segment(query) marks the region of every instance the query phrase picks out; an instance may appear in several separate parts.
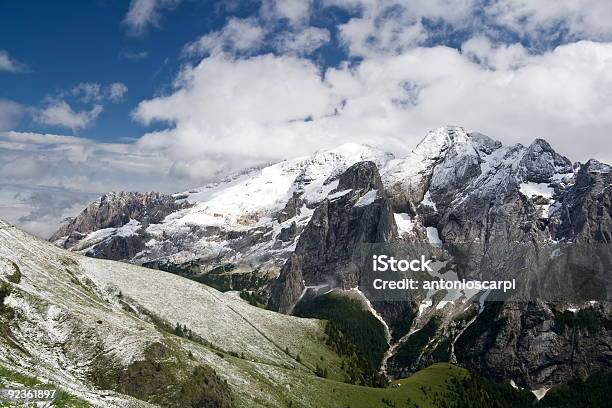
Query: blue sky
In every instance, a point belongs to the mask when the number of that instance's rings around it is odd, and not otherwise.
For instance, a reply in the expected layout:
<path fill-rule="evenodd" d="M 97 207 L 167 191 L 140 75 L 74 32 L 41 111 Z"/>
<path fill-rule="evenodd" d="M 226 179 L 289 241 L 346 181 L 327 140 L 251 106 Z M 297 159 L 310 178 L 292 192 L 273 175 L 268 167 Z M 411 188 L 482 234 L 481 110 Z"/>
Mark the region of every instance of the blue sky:
<path fill-rule="evenodd" d="M 268 163 L 349 142 L 372 144 L 400 156 L 413 148 L 429 129 L 448 124 L 461 125 L 509 143 L 529 144 L 536 136 L 546 138 L 558 151 L 574 160 L 598 159 L 612 162 L 608 131 L 612 126 L 612 3 L 606 0 L 346 0 L 277 0 L 243 1 L 149 0 L 113 1 L 108 0 L 40 2 L 24 0 L 0 3 L 0 216 L 44 236 L 53 230 L 61 218 L 78 212 L 93 196 L 112 190 L 175 192 L 213 181 L 244 168 Z"/>
<path fill-rule="evenodd" d="M 229 19 L 257 15 L 262 5 L 259 1 L 224 2 L 204 1 L 177 2 L 163 11 L 158 20 L 135 32 L 125 20 L 130 4 L 124 1 L 42 2 L 25 0 L 16 2 L 4 2 L 0 16 L 1 49 L 22 66 L 19 75 L 0 75 L 0 97 L 31 107 L 42 106 L 49 97 L 53 98 L 83 83 L 98 84 L 103 87 L 113 83 L 123 83 L 128 90 L 119 102 L 104 104 L 103 111 L 86 127 L 74 129 L 65 126 L 40 123 L 24 114 L 10 129 L 27 132 L 45 132 L 74 134 L 99 141 L 121 142 L 140 137 L 144 132 L 156 128 L 136 123 L 129 115 L 139 102 L 167 90 L 181 66 L 192 61 L 183 52 L 183 46 L 200 36 L 221 29 Z M 350 58 L 338 42 L 334 39 L 308 56 L 323 67 L 334 65 Z M 310 24 L 325 27 L 333 33 L 336 24 L 347 21 L 355 12 L 336 7 L 323 8 L 313 17 Z M 75 96 L 65 98 L 74 110 L 86 110 L 91 104 L 83 103 Z M 276 50 L 264 47 L 256 53 L 263 54 Z M 287 24 L 283 21 L 278 21 L 279 30 Z"/>
<path fill-rule="evenodd" d="M 122 1 L 42 2 L 25 0 L 2 3 L 0 17 L 1 48 L 7 51 L 11 57 L 27 66 L 25 72 L 17 75 L 0 74 L 0 96 L 28 106 L 38 106 L 45 97 L 57 94 L 83 83 L 108 84 L 118 82 L 125 84 L 129 89 L 121 103 L 104 105 L 104 110 L 92 125 L 81 131 L 80 135 L 98 140 L 117 141 L 142 135 L 143 127 L 131 120 L 129 114 L 138 102 L 159 92 L 171 82 L 180 64 L 182 46 L 202 33 L 219 28 L 224 23 L 225 13 L 211 2 L 192 2 L 182 7 L 177 7 L 159 20 L 160 29 L 151 29 L 141 35 L 130 35 L 128 26 L 122 22 L 128 9 L 128 2 Z M 50 127 L 38 124 L 26 117 L 14 128 L 24 131 L 47 132 L 66 132 L 61 126 Z"/>

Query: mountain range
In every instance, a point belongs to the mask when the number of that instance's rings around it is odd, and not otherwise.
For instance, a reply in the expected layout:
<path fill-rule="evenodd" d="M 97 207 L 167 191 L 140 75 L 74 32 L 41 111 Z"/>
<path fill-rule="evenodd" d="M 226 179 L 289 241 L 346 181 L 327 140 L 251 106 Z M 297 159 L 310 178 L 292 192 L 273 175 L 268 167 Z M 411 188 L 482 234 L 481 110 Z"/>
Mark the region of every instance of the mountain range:
<path fill-rule="evenodd" d="M 249 169 L 216 183 L 177 194 L 119 192 L 105 194 L 63 225 L 50 239 L 56 246 L 31 238 L 4 223 L 1 227 L 3 274 L 7 279 L 18 271 L 27 279 L 14 285 L 6 303 L 22 321 L 1 338 L 6 346 L 0 359 L 15 368 L 31 366 L 81 397 L 118 406 L 144 399 L 137 374 L 150 370 L 147 365 L 168 362 L 168 376 L 154 381 L 178 378 L 182 389 L 199 389 L 185 370 L 197 370 L 212 384 L 211 395 L 183 392 L 181 398 L 247 406 L 286 406 L 285 396 L 290 394 L 298 406 L 328 406 L 308 398 L 315 384 L 324 401 L 334 401 L 328 389 L 350 391 L 348 383 L 378 387 L 389 379 L 405 381 L 450 362 L 483 377 L 544 396 L 549 389 L 612 367 L 612 311 L 609 304 L 612 224 L 612 167 L 594 160 L 576 164 L 556 152 L 541 138 L 528 145 L 505 145 L 485 135 L 449 125 L 432 131 L 406 156 L 400 158 L 370 146 L 350 144 L 262 167 Z M 425 254 L 437 260 L 430 278 L 459 279 L 516 278 L 518 291 L 504 298 L 489 292 L 418 291 L 403 299 L 380 298 L 368 286 L 367 258 L 378 249 L 410 254 Z M 93 382 L 98 388 L 114 390 L 103 395 L 86 387 Z M 151 403 L 165 403 L 170 394 L 159 394 Z M 340 378 L 342 386 L 316 382 Z M 235 390 L 250 387 L 245 396 Z"/>

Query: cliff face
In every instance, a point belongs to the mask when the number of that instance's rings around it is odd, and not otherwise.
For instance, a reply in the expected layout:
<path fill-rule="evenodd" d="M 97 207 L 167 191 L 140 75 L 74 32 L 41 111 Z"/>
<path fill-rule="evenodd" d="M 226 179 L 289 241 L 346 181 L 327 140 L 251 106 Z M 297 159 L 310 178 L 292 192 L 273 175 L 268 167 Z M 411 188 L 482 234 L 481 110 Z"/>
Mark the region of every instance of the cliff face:
<path fill-rule="evenodd" d="M 360 281 L 359 265 L 354 260 L 359 244 L 388 242 L 397 237 L 397 231 L 390 202 L 386 194 L 375 163 L 366 161 L 355 164 L 339 176 L 337 187 L 316 208 L 309 222 L 300 236 L 294 253 L 284 265 L 277 281 L 273 284 L 269 308 L 286 313 L 291 311 L 307 286 L 327 285 L 331 288 L 336 287 L 352 288 L 358 286 Z"/>
<path fill-rule="evenodd" d="M 500 381 L 511 379 L 518 385 L 525 388 L 536 389 L 566 382 L 577 376 L 583 378 L 598 370 L 609 370 L 612 366 L 612 326 L 609 305 L 586 306 L 579 310 L 559 311 L 554 305 L 537 302 L 521 303 L 509 302 L 507 303 L 490 303 L 479 317 L 458 339 L 455 345 L 455 351 L 459 363 L 487 377 Z"/>
<path fill-rule="evenodd" d="M 586 163 L 581 165 L 577 173 L 575 183 L 563 193 L 559 209 L 555 213 L 551 223 L 552 234 L 559 240 L 564 238 L 596 243 L 610 243 L 612 238 L 610 234 L 612 230 L 612 167 L 594 160 L 590 160 Z"/>
<path fill-rule="evenodd" d="M 140 193 L 130 192 L 106 193 L 86 208 L 76 217 L 64 224 L 49 240 L 64 248 L 80 250 L 86 248 L 85 253 L 90 256 L 116 260 L 132 258 L 143 249 L 147 237 L 145 230 L 151 224 L 160 223 L 167 215 L 189 206 L 185 203 L 177 201 L 174 197 L 154 192 Z"/>

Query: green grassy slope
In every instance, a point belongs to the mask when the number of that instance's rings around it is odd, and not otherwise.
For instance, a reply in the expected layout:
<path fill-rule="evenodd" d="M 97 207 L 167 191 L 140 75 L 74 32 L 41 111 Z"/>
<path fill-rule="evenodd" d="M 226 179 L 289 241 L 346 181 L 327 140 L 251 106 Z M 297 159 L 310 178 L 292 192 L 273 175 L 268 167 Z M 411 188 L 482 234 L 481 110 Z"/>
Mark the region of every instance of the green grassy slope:
<path fill-rule="evenodd" d="M 345 294 L 332 292 L 297 305 L 293 313 L 297 316 L 322 319 L 327 321 L 326 333 L 328 337 L 325 343 L 345 359 L 347 375 L 345 381 L 356 384 L 378 386 L 382 385 L 387 381 L 378 374 L 378 368 L 385 352 L 388 347 L 382 323 L 368 311 L 360 301 Z"/>

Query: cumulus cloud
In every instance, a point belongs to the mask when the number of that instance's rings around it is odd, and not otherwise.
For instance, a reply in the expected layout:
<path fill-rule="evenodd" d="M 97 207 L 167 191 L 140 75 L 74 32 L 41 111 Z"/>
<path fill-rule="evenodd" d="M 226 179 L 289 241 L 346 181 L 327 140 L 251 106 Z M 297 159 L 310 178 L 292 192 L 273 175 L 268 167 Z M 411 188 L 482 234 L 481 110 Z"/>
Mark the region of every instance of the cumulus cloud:
<path fill-rule="evenodd" d="M 156 121 L 166 122 L 174 125 L 172 129 L 148 134 L 140 139 L 139 144 L 153 148 L 165 148 L 175 163 L 174 172 L 175 176 L 210 178 L 221 172 L 231 171 L 241 167 L 296 153 L 295 145 L 314 147 L 328 136 L 322 134 L 303 137 L 301 132 L 295 130 L 308 120 L 317 120 L 333 113 L 340 101 L 320 79 L 317 66 L 307 60 L 294 57 L 277 57 L 269 55 L 237 60 L 225 55 L 215 55 L 202 60 L 197 66 L 185 69 L 177 82 L 176 93 L 142 102 L 134 113 L 135 118 L 146 124 Z"/>
<path fill-rule="evenodd" d="M 323 0 L 323 6 L 336 6 L 352 12 L 357 15 L 338 27 L 343 41 L 352 54 L 362 56 L 392 52 L 399 53 L 408 48 L 424 44 L 447 30 L 451 33 L 471 32 L 475 35 L 486 35 L 492 39 L 502 41 L 506 38 L 518 38 L 530 42 L 533 48 L 548 50 L 561 43 L 583 39 L 589 40 L 608 41 L 612 39 L 612 3 L 604 0 L 542 0 L 538 1 L 520 0 L 412 0 L 408 1 L 388 0 Z M 424 26 L 424 22 L 433 23 L 437 30 L 432 32 Z"/>
<path fill-rule="evenodd" d="M 74 132 L 81 130 L 91 125 L 104 110 L 104 103 L 108 102 L 117 103 L 123 101 L 128 88 L 125 84 L 118 82 L 104 86 L 98 83 L 86 82 L 78 84 L 69 90 L 60 92 L 53 96 L 46 97 L 41 107 L 28 109 L 33 119 L 38 124 L 51 126 L 62 127 L 70 129 Z M 80 109 L 75 109 L 70 103 L 75 102 L 80 105 Z"/>
<path fill-rule="evenodd" d="M 156 26 L 159 24 L 160 16 L 162 11 L 175 8 L 182 0 L 132 0 L 123 21 L 128 28 L 130 33 L 134 35 L 141 35 L 151 26 Z"/>
<path fill-rule="evenodd" d="M 309 27 L 295 32 L 288 32 L 283 35 L 277 37 L 274 44 L 276 49 L 281 52 L 286 54 L 290 54 L 294 53 L 298 55 L 310 54 L 314 51 L 330 41 L 330 32 L 326 29 L 315 27 Z"/>
<path fill-rule="evenodd" d="M 537 1 L 521 0 L 495 0 L 486 4 L 484 12 L 489 19 L 517 33 L 528 36 L 538 42 L 545 41 L 551 37 L 566 36 L 570 39 L 585 38 L 596 40 L 610 40 L 612 36 L 612 26 L 610 22 L 612 18 L 612 3 L 604 0 L 541 0 Z"/>
<path fill-rule="evenodd" d="M 86 103 L 94 101 L 101 101 L 102 99 L 101 89 L 102 89 L 101 85 L 97 83 L 80 83 L 71 89 L 68 93 L 78 98 L 81 102 Z"/>
<path fill-rule="evenodd" d="M 612 95 L 607 90 L 612 88 L 612 45 L 586 41 L 564 45 L 542 54 L 530 54 L 519 45 L 496 47 L 478 37 L 465 43 L 462 51 L 447 47 L 413 47 L 401 53 L 369 57 L 356 66 L 347 65 L 321 72 L 311 61 L 297 57 L 268 55 L 237 59 L 222 54 L 205 58 L 196 66 L 186 68 L 179 77 L 171 94 L 141 102 L 133 116 L 146 124 L 157 121 L 170 124 L 169 129 L 145 135 L 140 141 L 141 145 L 164 149 L 175 163 L 174 174 L 186 177 L 211 177 L 249 165 L 306 153 L 318 148 L 333 146 L 346 141 L 370 142 L 400 153 L 409 150 L 429 129 L 445 124 L 458 124 L 487 133 L 506 142 L 530 143 L 536 137 L 545 137 L 563 153 L 581 161 L 593 155 L 608 161 L 607 130 L 612 124 Z M 583 142 L 576 146 L 576 137 Z"/>
<path fill-rule="evenodd" d="M 328 6 L 335 6 L 356 11 L 358 15 L 338 27 L 342 40 L 352 55 L 364 57 L 388 54 L 398 54 L 410 48 L 424 43 L 429 37 L 429 33 L 423 25 L 423 19 L 428 19 L 434 21 L 443 21 L 448 24 L 459 26 L 470 24 L 473 18 L 472 13 L 475 0 L 413 0 L 408 2 L 393 0 L 374 1 L 370 0 L 325 0 L 324 4 Z"/>
<path fill-rule="evenodd" d="M 99 115 L 103 111 L 103 107 L 97 104 L 88 110 L 75 111 L 66 101 L 53 98 L 48 98 L 44 107 L 39 109 L 35 110 L 33 117 L 36 122 L 43 125 L 58 126 L 71 129 L 73 132 L 84 128 L 90 125 Z"/>
<path fill-rule="evenodd" d="M 185 46 L 183 51 L 186 56 L 202 56 L 223 53 L 241 57 L 257 55 L 270 50 L 282 54 L 307 55 L 313 52 L 330 41 L 331 37 L 328 29 L 308 25 L 313 1 L 267 0 L 263 1 L 259 12 L 252 16 L 244 18 L 231 17 L 221 29 L 206 34 Z"/>
<path fill-rule="evenodd" d="M 525 64 L 528 60 L 529 53 L 524 46 L 518 43 L 512 44 L 496 44 L 491 42 L 487 37 L 481 36 L 476 36 L 463 43 L 461 47 L 462 53 L 476 62 L 491 69 L 506 69 L 517 68 Z"/>
<path fill-rule="evenodd" d="M 186 45 L 184 50 L 187 54 L 194 55 L 200 55 L 226 52 L 243 54 L 247 53 L 251 54 L 257 51 L 262 46 L 265 35 L 265 29 L 256 18 L 237 19 L 239 18 L 231 18 L 227 24 L 220 30 L 205 35 L 193 42 Z"/>
<path fill-rule="evenodd" d="M 287 19 L 292 25 L 301 25 L 306 23 L 309 19 L 313 1 L 309 0 L 293 1 L 295 0 L 264 0 L 260 13 L 266 20 Z"/>
<path fill-rule="evenodd" d="M 25 71 L 27 69 L 25 65 L 13 59 L 9 56 L 8 52 L 4 50 L 0 50 L 0 72 L 4 71 L 9 72 L 16 73 Z"/>

